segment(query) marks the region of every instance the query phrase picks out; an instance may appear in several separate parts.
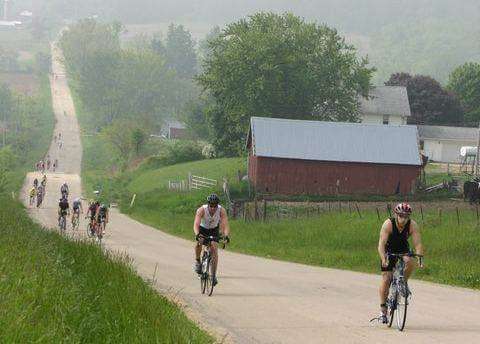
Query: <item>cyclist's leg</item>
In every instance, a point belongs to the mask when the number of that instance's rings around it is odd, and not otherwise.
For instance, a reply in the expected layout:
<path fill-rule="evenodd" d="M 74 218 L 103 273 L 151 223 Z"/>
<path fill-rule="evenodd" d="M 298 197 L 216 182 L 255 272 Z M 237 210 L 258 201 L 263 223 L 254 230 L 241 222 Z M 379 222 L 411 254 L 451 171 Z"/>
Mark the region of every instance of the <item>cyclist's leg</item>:
<path fill-rule="evenodd" d="M 405 279 L 408 280 L 413 272 L 414 271 L 416 262 L 415 263 L 415 258 L 411 257 L 404 257 L 405 264 L 404 275 Z"/>

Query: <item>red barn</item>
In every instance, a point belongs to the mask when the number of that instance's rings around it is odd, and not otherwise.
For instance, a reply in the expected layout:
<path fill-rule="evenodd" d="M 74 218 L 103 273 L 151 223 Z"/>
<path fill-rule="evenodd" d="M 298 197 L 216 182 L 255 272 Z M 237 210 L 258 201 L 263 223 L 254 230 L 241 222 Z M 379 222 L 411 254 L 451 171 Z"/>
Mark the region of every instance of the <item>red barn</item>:
<path fill-rule="evenodd" d="M 414 193 L 416 177 L 420 174 L 421 163 L 416 126 L 333 122 L 308 121 L 252 117 L 247 142 L 249 152 L 248 165 L 248 177 L 256 191 L 283 194 L 377 194 Z"/>

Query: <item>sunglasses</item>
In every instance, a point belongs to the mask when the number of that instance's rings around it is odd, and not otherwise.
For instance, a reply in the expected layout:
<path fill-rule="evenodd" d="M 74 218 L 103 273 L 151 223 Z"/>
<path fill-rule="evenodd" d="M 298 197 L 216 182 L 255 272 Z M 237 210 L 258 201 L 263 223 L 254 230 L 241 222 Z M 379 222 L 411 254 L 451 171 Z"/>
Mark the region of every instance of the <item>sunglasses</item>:
<path fill-rule="evenodd" d="M 218 204 L 214 205 L 210 204 L 209 205 L 208 204 L 209 208 L 215 209 L 218 208 Z"/>
<path fill-rule="evenodd" d="M 398 217 L 401 218 L 407 219 L 411 216 L 409 215 L 408 215 L 398 214 Z"/>

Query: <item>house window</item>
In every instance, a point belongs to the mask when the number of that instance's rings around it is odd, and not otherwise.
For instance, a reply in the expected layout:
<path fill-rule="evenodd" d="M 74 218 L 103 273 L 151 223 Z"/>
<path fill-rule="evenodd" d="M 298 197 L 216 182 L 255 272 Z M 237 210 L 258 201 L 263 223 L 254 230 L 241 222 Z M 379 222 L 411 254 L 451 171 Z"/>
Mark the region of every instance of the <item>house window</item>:
<path fill-rule="evenodd" d="M 389 123 L 389 115 L 384 115 L 383 118 L 383 123 L 384 125 L 388 125 Z"/>
<path fill-rule="evenodd" d="M 420 143 L 420 150 L 424 150 L 424 140 L 420 140 L 419 145 Z"/>

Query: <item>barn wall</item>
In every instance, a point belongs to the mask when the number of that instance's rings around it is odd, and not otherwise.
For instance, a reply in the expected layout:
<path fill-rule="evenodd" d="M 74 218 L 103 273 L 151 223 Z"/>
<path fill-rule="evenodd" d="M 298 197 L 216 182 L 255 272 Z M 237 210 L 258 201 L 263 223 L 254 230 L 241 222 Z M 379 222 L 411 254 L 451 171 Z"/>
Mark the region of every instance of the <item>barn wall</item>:
<path fill-rule="evenodd" d="M 415 181 L 420 172 L 420 167 L 413 166 L 391 165 L 360 163 L 344 163 L 272 158 L 254 157 L 250 156 L 250 166 L 255 163 L 255 169 L 249 167 L 249 177 L 257 192 L 270 192 L 284 194 L 353 194 L 357 193 L 368 194 L 395 194 L 398 185 L 401 193 L 410 193 L 414 192 Z"/>

